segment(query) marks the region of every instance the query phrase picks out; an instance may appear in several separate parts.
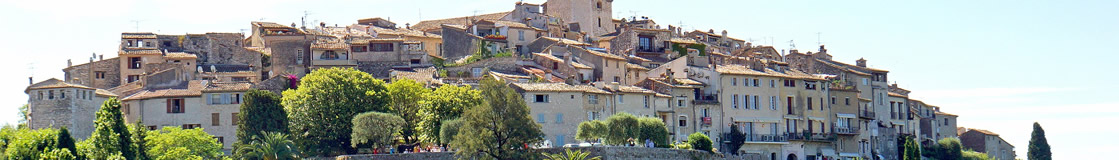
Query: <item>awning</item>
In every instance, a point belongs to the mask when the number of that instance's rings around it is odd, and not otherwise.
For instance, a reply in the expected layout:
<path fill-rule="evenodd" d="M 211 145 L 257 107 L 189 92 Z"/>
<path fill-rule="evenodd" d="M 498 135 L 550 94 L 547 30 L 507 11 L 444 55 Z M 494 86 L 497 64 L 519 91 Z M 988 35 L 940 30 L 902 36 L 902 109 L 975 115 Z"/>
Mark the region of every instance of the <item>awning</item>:
<path fill-rule="evenodd" d="M 844 118 L 856 118 L 856 116 L 857 115 L 853 114 L 837 113 L 837 115 L 836 113 L 837 117 Z"/>
<path fill-rule="evenodd" d="M 734 122 L 753 122 L 772 123 L 780 123 L 781 121 L 782 120 L 778 118 L 774 118 L 754 117 L 732 117 Z"/>
<path fill-rule="evenodd" d="M 861 156 L 857 153 L 839 153 L 839 156 L 842 157 L 859 157 Z"/>
<path fill-rule="evenodd" d="M 830 148 L 821 148 L 821 155 L 826 156 L 835 157 L 836 155 L 836 153 L 834 149 Z"/>
<path fill-rule="evenodd" d="M 811 116 L 807 118 L 810 120 L 820 121 L 824 121 L 827 119 L 818 117 L 811 117 Z"/>

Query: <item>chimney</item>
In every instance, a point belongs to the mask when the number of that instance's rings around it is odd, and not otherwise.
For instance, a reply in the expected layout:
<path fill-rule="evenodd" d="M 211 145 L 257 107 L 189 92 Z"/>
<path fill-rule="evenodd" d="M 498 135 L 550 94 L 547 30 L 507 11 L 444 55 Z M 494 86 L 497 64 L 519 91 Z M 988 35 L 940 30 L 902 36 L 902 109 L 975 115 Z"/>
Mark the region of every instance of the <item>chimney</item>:
<path fill-rule="evenodd" d="M 29 85 L 32 85 L 34 81 L 33 82 L 33 77 L 28 76 L 30 77 L 28 77 L 29 81 Z"/>
<path fill-rule="evenodd" d="M 860 59 L 856 61 L 856 65 L 860 67 L 866 67 L 866 60 L 864 58 L 860 58 Z"/>
<path fill-rule="evenodd" d="M 406 23 L 405 26 L 406 24 L 406 29 L 412 29 L 410 27 L 410 23 Z"/>
<path fill-rule="evenodd" d="M 98 58 L 99 62 L 101 60 L 103 60 L 103 54 L 99 55 L 98 54 Z"/>
<path fill-rule="evenodd" d="M 827 50 L 826 50 L 824 45 L 820 45 L 818 52 L 819 53 L 826 53 Z"/>
<path fill-rule="evenodd" d="M 72 62 L 71 59 L 68 59 L 67 62 L 67 67 L 71 67 L 72 66 Z"/>
<path fill-rule="evenodd" d="M 608 85 L 609 88 L 613 91 L 619 91 L 619 84 L 620 86 L 619 82 L 610 82 Z"/>

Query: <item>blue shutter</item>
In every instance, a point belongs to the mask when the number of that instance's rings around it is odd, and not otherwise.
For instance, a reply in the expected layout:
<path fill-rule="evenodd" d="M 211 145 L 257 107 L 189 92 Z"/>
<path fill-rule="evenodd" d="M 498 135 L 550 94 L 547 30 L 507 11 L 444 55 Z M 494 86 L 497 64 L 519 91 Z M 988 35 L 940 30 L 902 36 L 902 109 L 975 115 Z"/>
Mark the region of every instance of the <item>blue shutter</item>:
<path fill-rule="evenodd" d="M 563 123 L 563 114 L 561 113 L 557 113 L 556 118 L 556 123 Z"/>
<path fill-rule="evenodd" d="M 222 94 L 221 95 L 221 103 L 224 104 L 230 104 L 230 95 L 228 93 L 224 93 Z"/>
<path fill-rule="evenodd" d="M 212 100 L 213 94 L 206 94 L 206 104 L 211 105 L 213 104 Z"/>

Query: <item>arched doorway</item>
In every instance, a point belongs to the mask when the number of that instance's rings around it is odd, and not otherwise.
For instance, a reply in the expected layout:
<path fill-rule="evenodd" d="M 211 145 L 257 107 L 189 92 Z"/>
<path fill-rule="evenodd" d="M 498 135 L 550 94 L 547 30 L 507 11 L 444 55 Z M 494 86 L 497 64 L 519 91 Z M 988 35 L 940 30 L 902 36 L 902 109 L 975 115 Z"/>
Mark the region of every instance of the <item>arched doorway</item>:
<path fill-rule="evenodd" d="M 790 154 L 787 156 L 787 160 L 797 160 L 797 158 L 795 154 Z"/>
<path fill-rule="evenodd" d="M 777 156 L 775 152 L 773 153 L 771 153 L 771 160 L 777 160 Z"/>

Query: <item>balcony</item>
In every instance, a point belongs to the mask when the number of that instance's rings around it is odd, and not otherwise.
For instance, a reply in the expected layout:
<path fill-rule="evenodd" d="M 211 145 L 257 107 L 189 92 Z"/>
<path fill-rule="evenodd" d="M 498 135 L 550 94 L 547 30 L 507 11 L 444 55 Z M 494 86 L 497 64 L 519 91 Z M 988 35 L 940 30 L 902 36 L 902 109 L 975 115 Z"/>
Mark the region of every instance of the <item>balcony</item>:
<path fill-rule="evenodd" d="M 663 47 L 655 48 L 657 47 L 643 46 L 638 46 L 637 48 L 637 52 L 648 52 L 659 53 L 663 53 L 665 52 L 665 48 Z"/>
<path fill-rule="evenodd" d="M 860 128 L 857 126 L 840 126 L 833 123 L 832 127 L 832 131 L 835 133 L 842 135 L 856 135 L 860 133 L 858 133 Z"/>
<path fill-rule="evenodd" d="M 787 136 L 779 134 L 776 135 L 772 134 L 747 134 L 746 137 L 746 142 L 749 143 L 770 142 L 788 142 L 788 140 Z"/>
<path fill-rule="evenodd" d="M 786 136 L 790 141 L 807 141 L 826 142 L 830 142 L 835 140 L 835 134 L 829 133 L 808 133 L 807 131 L 800 133 L 787 133 Z"/>
<path fill-rule="evenodd" d="M 875 113 L 871 111 L 869 111 L 863 110 L 865 111 L 861 111 L 858 115 L 859 118 L 868 119 L 875 119 Z"/>
<path fill-rule="evenodd" d="M 312 60 L 311 65 L 316 66 L 355 66 L 357 65 L 357 61 L 352 59 L 341 59 L 329 60 L 320 59 L 316 60 Z"/>
<path fill-rule="evenodd" d="M 719 104 L 718 97 L 716 94 L 696 94 L 697 96 L 695 100 L 694 99 L 693 104 Z"/>

